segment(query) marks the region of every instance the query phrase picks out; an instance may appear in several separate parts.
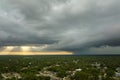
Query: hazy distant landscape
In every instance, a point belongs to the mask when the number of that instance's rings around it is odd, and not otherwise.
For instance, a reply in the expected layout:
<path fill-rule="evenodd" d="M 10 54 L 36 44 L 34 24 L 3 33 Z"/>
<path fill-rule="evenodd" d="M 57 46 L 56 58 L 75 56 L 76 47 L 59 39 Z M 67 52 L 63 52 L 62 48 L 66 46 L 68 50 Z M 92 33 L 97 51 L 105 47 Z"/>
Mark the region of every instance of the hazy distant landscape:
<path fill-rule="evenodd" d="M 120 56 L 77 56 L 73 55 L 67 56 L 69 55 L 63 56 L 58 56 L 60 55 L 54 56 L 39 56 L 35 55 L 37 56 L 0 56 L 0 80 L 120 80 Z"/>

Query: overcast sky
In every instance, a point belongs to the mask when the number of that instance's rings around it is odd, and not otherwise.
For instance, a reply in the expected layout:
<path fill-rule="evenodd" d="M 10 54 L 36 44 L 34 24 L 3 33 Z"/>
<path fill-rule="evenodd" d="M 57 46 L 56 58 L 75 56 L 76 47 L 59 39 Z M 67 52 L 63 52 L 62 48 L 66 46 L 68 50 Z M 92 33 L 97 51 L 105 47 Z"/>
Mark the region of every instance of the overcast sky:
<path fill-rule="evenodd" d="M 120 54 L 120 0 L 0 0 L 0 40 L 1 52 L 3 47 L 8 46 L 17 46 L 30 45 L 40 47 L 46 47 L 41 50 L 42 51 L 70 51 L 76 54 Z"/>

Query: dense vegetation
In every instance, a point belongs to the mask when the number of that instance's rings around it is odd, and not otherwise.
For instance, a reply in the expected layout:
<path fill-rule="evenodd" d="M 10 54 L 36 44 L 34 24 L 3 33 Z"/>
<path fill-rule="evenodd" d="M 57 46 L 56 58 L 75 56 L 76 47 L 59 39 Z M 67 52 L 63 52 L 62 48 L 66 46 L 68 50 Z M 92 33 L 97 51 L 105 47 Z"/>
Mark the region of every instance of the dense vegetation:
<path fill-rule="evenodd" d="M 48 73 L 47 71 L 52 72 L 49 74 L 53 75 L 54 74 L 58 79 L 59 80 L 63 80 L 64 77 L 64 80 L 100 80 L 98 79 L 105 80 L 120 80 L 119 75 L 116 79 L 115 75 L 115 71 L 116 72 L 118 71 L 115 69 L 120 67 L 120 56 L 0 56 L 0 70 L 1 76 L 0 74 L 0 80 L 4 79 L 5 78 L 1 75 L 3 74 L 6 73 L 19 73 L 21 76 L 21 78 L 14 77 L 10 78 L 6 78 L 6 80 L 50 80 L 51 78 L 51 76 L 46 75 L 46 77 L 43 73 L 46 71 Z M 37 74 L 41 74 L 40 73 L 44 75 L 38 75 L 37 77 Z M 80 71 L 78 70 L 78 71 L 75 69 L 81 69 Z M 119 69 L 118 72 L 119 74 Z M 53 78 L 52 80 L 54 80 Z"/>

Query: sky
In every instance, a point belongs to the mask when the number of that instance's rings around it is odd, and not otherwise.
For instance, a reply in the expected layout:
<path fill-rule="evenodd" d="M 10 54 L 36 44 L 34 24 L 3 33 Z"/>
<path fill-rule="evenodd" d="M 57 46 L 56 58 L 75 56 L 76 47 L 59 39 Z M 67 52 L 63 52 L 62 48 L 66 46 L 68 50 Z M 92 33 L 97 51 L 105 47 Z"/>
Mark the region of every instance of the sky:
<path fill-rule="evenodd" d="M 120 5 L 120 0 L 28 0 L 0 0 L 0 54 L 8 54 L 10 51 L 9 55 L 14 52 L 33 52 L 33 54 L 38 54 L 39 51 L 43 54 L 48 54 L 48 52 L 55 54 L 78 54 L 82 55 L 99 54 L 120 54 Z"/>

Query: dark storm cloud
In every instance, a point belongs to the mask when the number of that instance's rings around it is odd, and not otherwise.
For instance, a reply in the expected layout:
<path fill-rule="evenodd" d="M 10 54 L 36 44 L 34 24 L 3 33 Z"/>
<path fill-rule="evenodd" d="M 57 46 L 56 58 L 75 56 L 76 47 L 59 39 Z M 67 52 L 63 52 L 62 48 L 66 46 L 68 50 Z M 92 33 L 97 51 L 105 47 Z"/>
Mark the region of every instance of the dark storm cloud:
<path fill-rule="evenodd" d="M 66 50 L 75 52 L 76 51 L 85 51 L 90 49 L 94 47 L 95 48 L 99 48 L 100 46 L 104 46 L 108 45 L 113 47 L 120 46 L 120 36 L 119 38 L 120 30 L 120 4 L 119 6 L 120 2 L 119 0 L 70 0 L 29 0 L 29 2 L 26 0 L 0 0 L 0 44 L 1 46 L 10 45 L 16 45 L 37 44 L 47 44 L 49 45 L 47 49 L 45 50 Z"/>

